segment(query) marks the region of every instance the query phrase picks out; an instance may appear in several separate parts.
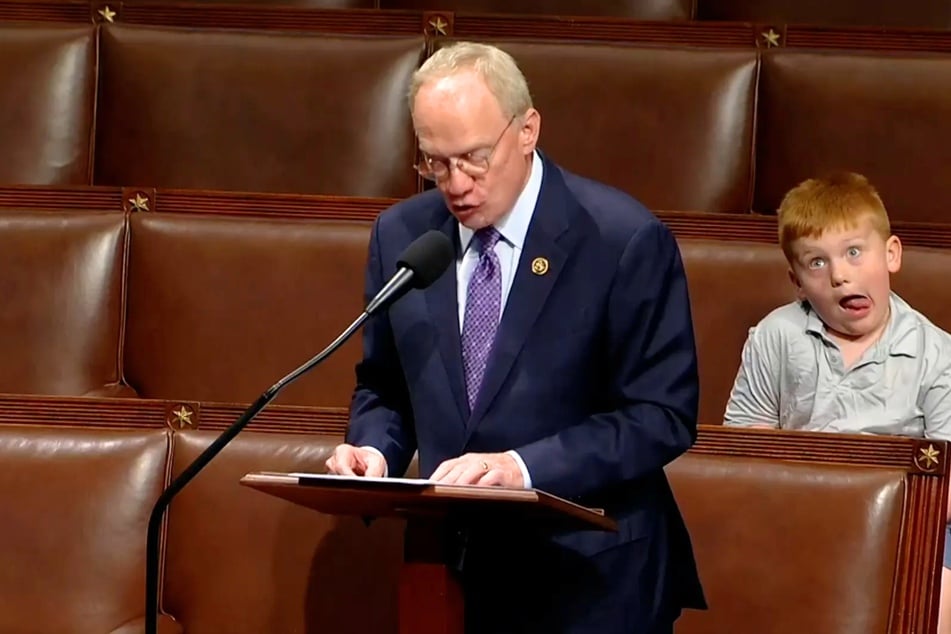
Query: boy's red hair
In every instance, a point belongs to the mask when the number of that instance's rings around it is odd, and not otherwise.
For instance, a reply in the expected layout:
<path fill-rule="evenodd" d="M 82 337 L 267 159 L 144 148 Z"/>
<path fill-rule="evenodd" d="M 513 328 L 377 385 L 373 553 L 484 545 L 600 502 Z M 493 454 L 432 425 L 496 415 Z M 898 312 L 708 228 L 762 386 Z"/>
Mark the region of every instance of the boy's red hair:
<path fill-rule="evenodd" d="M 874 229 L 887 241 L 891 234 L 889 218 L 883 202 L 875 189 L 863 175 L 845 172 L 822 178 L 814 178 L 804 181 L 789 191 L 783 198 L 778 213 L 778 230 L 780 244 L 787 259 L 791 262 L 796 258 L 792 248 L 793 243 L 800 238 L 821 236 L 827 230 L 848 229 L 854 228 L 862 218 L 868 217 Z"/>

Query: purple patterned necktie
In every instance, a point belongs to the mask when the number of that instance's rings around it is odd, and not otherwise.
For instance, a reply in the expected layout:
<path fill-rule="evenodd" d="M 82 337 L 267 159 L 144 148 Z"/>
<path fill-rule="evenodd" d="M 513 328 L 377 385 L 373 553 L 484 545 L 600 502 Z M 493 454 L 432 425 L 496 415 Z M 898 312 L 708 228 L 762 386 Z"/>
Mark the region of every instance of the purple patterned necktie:
<path fill-rule="evenodd" d="M 477 241 L 480 251 L 479 259 L 468 285 L 462 332 L 462 353 L 470 411 L 474 407 L 500 318 L 501 294 L 501 273 L 499 259 L 493 249 L 501 235 L 491 226 L 476 231 L 473 240 Z"/>

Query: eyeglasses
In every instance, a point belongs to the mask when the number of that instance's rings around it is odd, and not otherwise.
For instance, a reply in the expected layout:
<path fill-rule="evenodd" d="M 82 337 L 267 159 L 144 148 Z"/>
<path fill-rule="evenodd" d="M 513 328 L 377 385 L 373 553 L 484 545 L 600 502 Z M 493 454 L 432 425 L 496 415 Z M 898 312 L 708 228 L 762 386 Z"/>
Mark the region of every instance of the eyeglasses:
<path fill-rule="evenodd" d="M 449 177 L 452 165 L 472 178 L 484 176 L 489 171 L 491 159 L 498 145 L 518 115 L 513 115 L 508 122 L 493 145 L 489 148 L 484 148 L 470 152 L 458 157 L 439 158 L 433 157 L 421 152 L 422 161 L 414 167 L 423 178 L 432 181 L 441 181 Z"/>

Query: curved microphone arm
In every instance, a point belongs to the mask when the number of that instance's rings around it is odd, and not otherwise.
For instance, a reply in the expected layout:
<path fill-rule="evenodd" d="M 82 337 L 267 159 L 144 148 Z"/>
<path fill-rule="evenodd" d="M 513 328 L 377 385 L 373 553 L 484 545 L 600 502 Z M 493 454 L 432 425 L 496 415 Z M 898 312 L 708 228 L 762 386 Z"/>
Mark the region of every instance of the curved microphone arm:
<path fill-rule="evenodd" d="M 164 514 L 174 496 L 180 491 L 261 411 L 285 388 L 329 356 L 356 332 L 371 314 L 365 310 L 348 328 L 320 353 L 278 381 L 265 392 L 231 425 L 202 452 L 180 475 L 174 479 L 158 498 L 151 513 L 147 531 L 146 572 L 145 634 L 157 634 L 158 600 L 159 537 Z"/>

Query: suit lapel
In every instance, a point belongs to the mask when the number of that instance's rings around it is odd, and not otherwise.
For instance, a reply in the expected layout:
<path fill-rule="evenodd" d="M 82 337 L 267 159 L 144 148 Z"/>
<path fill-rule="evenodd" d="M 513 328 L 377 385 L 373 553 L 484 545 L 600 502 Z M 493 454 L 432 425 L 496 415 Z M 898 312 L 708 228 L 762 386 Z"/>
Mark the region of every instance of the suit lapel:
<path fill-rule="evenodd" d="M 569 231 L 571 214 L 577 203 L 565 184 L 558 167 L 545 160 L 543 181 L 536 205 L 496 337 L 476 404 L 467 424 L 467 436 L 471 434 L 497 395 L 521 350 L 559 277 L 578 237 L 576 232 Z M 547 261 L 547 270 L 542 270 L 541 258 Z M 537 268 L 532 265 L 537 261 Z"/>
<path fill-rule="evenodd" d="M 456 262 L 450 265 L 449 269 L 424 291 L 427 305 L 438 334 L 438 346 L 447 375 L 453 398 L 458 410 L 460 423 L 470 416 L 462 363 L 458 311 Z M 455 247 L 455 251 L 458 257 L 460 247 L 456 221 L 444 207 L 443 212 L 435 215 L 432 227 L 445 233 Z"/>

